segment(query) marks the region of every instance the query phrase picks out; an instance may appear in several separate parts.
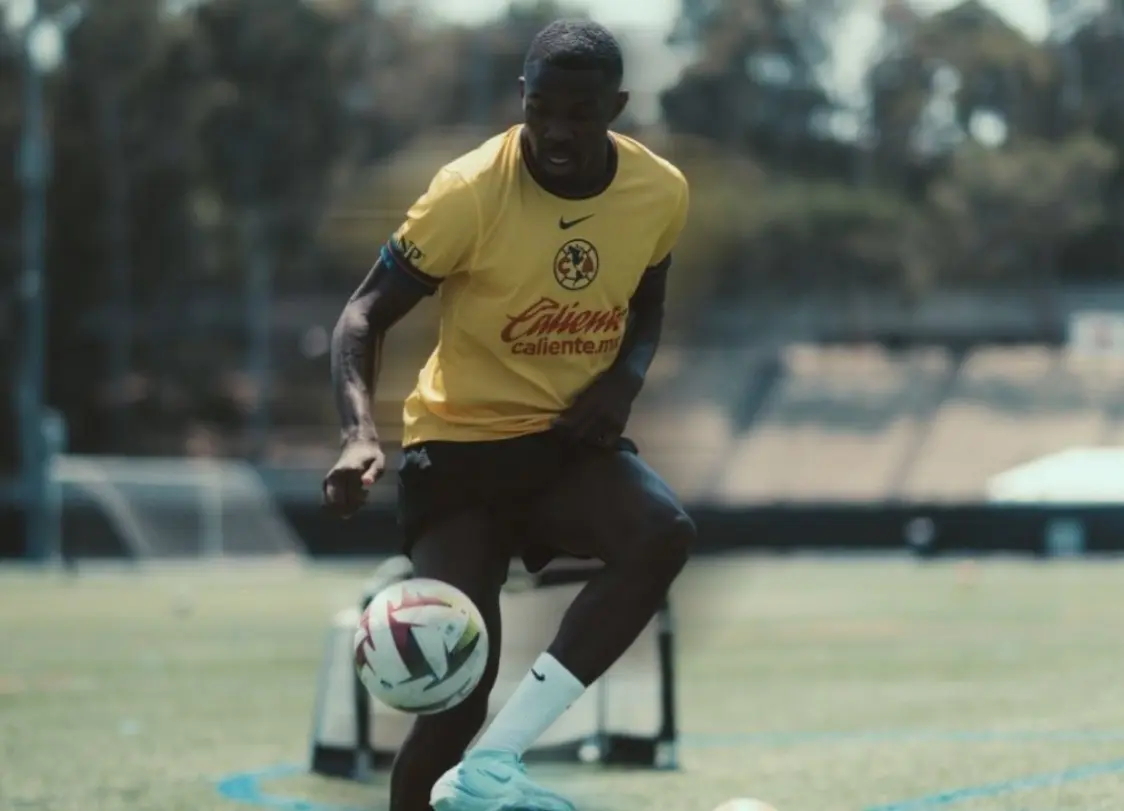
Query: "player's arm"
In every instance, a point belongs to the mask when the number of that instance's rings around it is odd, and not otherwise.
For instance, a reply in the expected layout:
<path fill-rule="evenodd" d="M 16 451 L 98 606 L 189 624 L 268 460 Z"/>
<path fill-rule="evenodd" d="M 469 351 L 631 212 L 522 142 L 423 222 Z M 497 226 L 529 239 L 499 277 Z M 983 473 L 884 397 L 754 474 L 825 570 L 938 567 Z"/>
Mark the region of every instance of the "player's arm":
<path fill-rule="evenodd" d="M 385 471 L 385 457 L 380 446 L 371 406 L 378 380 L 383 342 L 387 331 L 413 308 L 430 291 L 412 277 L 399 270 L 385 249 L 379 259 L 345 305 L 333 332 L 331 344 L 331 370 L 335 400 L 341 423 L 341 455 L 323 481 L 323 505 L 345 518 L 353 514 L 366 502 L 367 490 Z"/>
<path fill-rule="evenodd" d="M 672 264 L 672 252 L 686 223 L 689 206 L 689 193 L 686 180 L 677 174 L 678 187 L 675 205 L 656 242 L 651 263 L 643 275 L 630 300 L 629 313 L 622 345 L 617 358 L 609 372 L 622 378 L 633 387 L 632 400 L 638 395 L 657 351 L 662 331 L 668 274 Z"/>
<path fill-rule="evenodd" d="M 610 371 L 631 381 L 638 395 L 656 354 L 662 332 L 668 271 L 673 263 L 670 254 L 657 264 L 647 269 L 630 301 L 629 314 L 619 354 Z"/>
<path fill-rule="evenodd" d="M 336 403 L 341 423 L 341 441 L 345 444 L 356 441 L 378 441 L 378 433 L 373 420 L 371 404 L 375 395 L 385 333 L 430 293 L 431 289 L 397 267 L 387 248 L 383 253 L 345 305 L 333 332 L 331 346 L 331 370 Z"/>
<path fill-rule="evenodd" d="M 332 334 L 331 365 L 334 393 L 341 424 L 342 451 L 339 460 L 323 480 L 324 505 L 345 517 L 360 509 L 366 498 L 366 489 L 380 477 L 386 466 L 370 407 L 377 388 L 384 335 L 424 297 L 436 291 L 443 278 L 464 269 L 470 259 L 479 227 L 478 207 L 472 189 L 455 173 L 445 169 L 437 174 L 424 195 L 410 208 L 405 221 L 382 250 L 373 268 L 347 302 Z"/>
<path fill-rule="evenodd" d="M 658 347 L 662 330 L 667 272 L 671 264 L 670 255 L 656 265 L 648 268 L 630 300 L 629 313 L 625 331 L 618 354 L 612 365 L 578 396 L 568 409 L 555 422 L 555 427 L 581 442 L 609 448 L 618 441 L 624 432 L 635 399 L 641 390 L 647 373 Z"/>
<path fill-rule="evenodd" d="M 668 272 L 671 266 L 671 251 L 685 223 L 687 208 L 687 189 L 683 182 L 677 207 L 657 242 L 653 264 L 647 268 L 630 300 L 629 313 L 624 336 L 614 363 L 587 388 L 555 422 L 555 426 L 579 441 L 606 447 L 614 445 L 624 432 L 635 400 L 642 388 L 646 376 L 658 348 L 662 331 Z"/>

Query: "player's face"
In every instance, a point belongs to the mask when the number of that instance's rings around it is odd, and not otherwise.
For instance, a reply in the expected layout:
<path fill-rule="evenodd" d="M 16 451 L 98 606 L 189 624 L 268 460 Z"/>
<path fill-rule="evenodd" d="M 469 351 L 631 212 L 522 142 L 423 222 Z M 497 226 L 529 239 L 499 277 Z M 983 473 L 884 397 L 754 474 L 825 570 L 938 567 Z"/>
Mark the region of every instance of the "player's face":
<path fill-rule="evenodd" d="M 582 185 L 587 181 L 594 183 L 604 173 L 607 162 L 606 140 L 609 128 L 625 106 L 628 96 L 596 70 L 569 70 L 533 63 L 526 66 L 525 75 L 520 81 L 524 112 L 525 133 L 535 168 L 543 175 L 561 182 Z"/>

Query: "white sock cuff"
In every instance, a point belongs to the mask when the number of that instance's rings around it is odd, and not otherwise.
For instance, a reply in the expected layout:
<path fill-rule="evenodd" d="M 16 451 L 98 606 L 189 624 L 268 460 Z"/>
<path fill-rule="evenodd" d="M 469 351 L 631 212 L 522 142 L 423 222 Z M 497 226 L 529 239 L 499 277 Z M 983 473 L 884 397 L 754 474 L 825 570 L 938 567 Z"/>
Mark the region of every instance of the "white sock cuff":
<path fill-rule="evenodd" d="M 532 674 L 537 680 L 554 682 L 569 694 L 575 694 L 580 695 L 587 687 L 554 657 L 550 654 L 543 652 L 531 667 Z"/>
<path fill-rule="evenodd" d="M 553 656 L 544 653 L 538 657 L 513 694 L 475 744 L 472 749 L 502 751 L 522 756 L 582 695 L 587 688 Z"/>

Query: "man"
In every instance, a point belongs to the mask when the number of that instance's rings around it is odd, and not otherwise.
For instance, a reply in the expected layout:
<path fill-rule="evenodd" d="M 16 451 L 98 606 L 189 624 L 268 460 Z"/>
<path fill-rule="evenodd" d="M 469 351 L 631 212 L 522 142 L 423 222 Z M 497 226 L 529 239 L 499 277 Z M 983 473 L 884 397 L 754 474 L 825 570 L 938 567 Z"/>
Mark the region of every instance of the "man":
<path fill-rule="evenodd" d="M 679 501 L 621 434 L 659 342 L 670 252 L 686 221 L 688 186 L 677 168 L 609 128 L 627 104 L 620 47 L 608 30 L 589 22 L 556 22 L 538 34 L 529 49 L 520 83 L 525 121 L 441 169 L 349 301 L 333 334 L 332 369 L 342 428 L 343 453 L 324 481 L 325 504 L 343 516 L 355 513 L 386 464 L 370 411 L 385 332 L 426 295 L 440 292 L 440 339 L 404 408 L 403 456 L 399 480 L 399 514 L 415 576 L 440 579 L 461 588 L 481 610 L 489 630 L 491 656 L 482 684 L 464 703 L 443 713 L 418 718 L 396 759 L 391 778 L 391 811 L 501 811 L 572 811 L 570 801 L 533 783 L 523 771 L 521 755 L 637 639 L 685 563 L 695 530 Z M 566 611 L 555 639 L 472 749 L 464 753 L 485 721 L 500 645 L 499 596 L 513 553 L 535 570 L 557 554 L 601 559 L 605 564 Z"/>

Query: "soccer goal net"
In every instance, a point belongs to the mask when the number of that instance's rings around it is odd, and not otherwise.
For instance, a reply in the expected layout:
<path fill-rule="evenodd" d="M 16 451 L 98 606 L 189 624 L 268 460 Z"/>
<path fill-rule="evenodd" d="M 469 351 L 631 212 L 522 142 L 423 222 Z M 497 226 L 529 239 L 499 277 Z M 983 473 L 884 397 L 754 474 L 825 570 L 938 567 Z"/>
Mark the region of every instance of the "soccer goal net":
<path fill-rule="evenodd" d="M 665 605 L 624 656 L 553 725 L 526 756 L 528 760 L 598 763 L 645 768 L 672 769 L 677 767 L 671 609 Z M 317 692 L 311 740 L 311 771 L 328 776 L 362 779 L 370 770 L 388 767 L 414 719 L 370 698 L 355 674 L 353 644 L 360 608 L 343 609 L 332 619 Z M 500 673 L 490 697 L 489 720 L 502 707 L 538 656 L 549 644 L 564 612 L 590 574 L 589 568 L 553 573 L 548 569 L 541 577 L 525 581 L 522 588 L 506 588 L 501 596 L 502 642 Z"/>
<path fill-rule="evenodd" d="M 61 455 L 52 459 L 50 491 L 54 529 L 61 550 L 69 557 L 107 557 L 126 556 L 141 559 L 186 559 L 204 557 L 261 556 L 289 554 L 303 551 L 303 543 L 280 512 L 257 471 L 244 461 L 220 459 L 143 458 Z"/>

